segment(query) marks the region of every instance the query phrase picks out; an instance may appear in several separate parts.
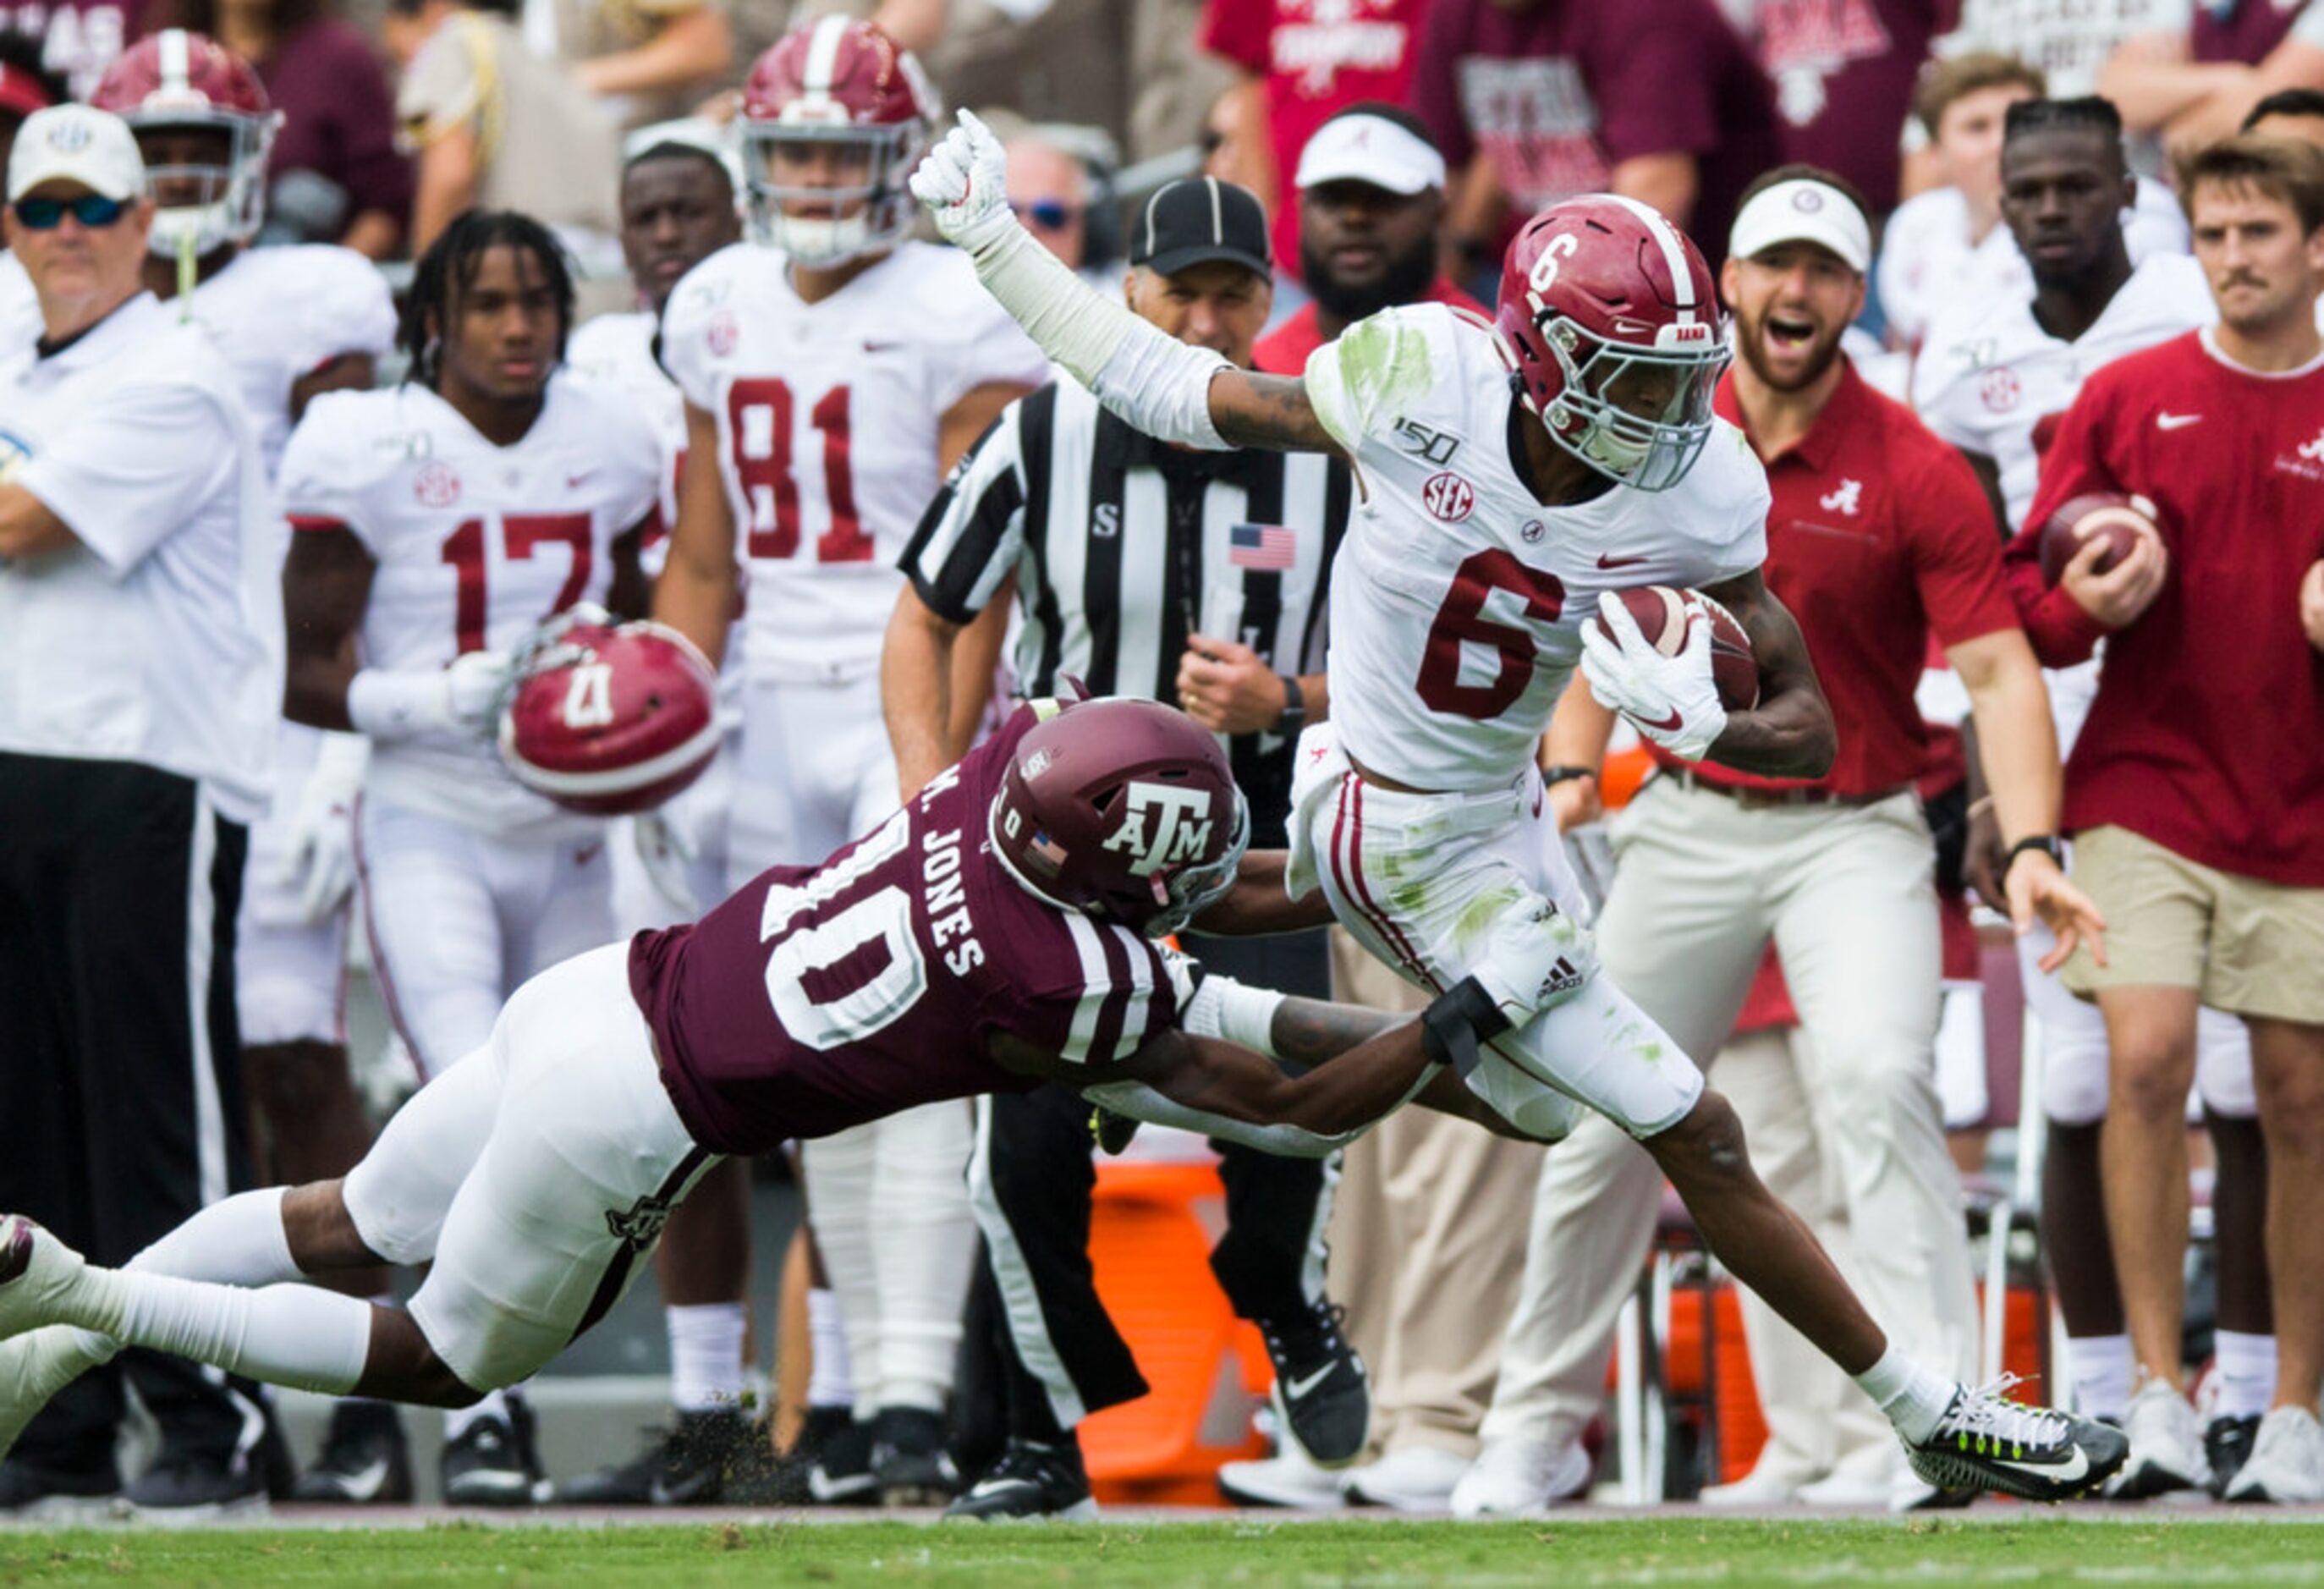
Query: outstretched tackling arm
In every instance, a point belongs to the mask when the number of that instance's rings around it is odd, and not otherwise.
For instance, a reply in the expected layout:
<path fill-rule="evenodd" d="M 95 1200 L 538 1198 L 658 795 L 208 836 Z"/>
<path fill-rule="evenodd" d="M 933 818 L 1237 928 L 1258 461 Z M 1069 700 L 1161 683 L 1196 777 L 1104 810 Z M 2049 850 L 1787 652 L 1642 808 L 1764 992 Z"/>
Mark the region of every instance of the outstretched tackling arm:
<path fill-rule="evenodd" d="M 932 213 L 942 234 L 968 253 L 983 284 L 1042 349 L 1135 429 L 1165 441 L 1215 451 L 1241 447 L 1329 452 L 1342 449 L 1316 412 L 1301 379 L 1240 371 L 1217 353 L 1184 345 L 1083 282 L 1034 240 L 1010 212 L 1005 199 L 1005 161 L 999 140 L 970 112 L 963 109 L 957 125 L 927 156 L 911 180 L 913 192 Z"/>

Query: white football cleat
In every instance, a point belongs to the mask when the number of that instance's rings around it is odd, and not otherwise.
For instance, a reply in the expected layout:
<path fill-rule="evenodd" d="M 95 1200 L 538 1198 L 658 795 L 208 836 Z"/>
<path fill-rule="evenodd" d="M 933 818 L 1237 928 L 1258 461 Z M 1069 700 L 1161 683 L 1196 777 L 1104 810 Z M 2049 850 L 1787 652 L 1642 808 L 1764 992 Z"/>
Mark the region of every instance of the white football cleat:
<path fill-rule="evenodd" d="M 36 1224 L 22 1215 L 0 1215 L 0 1341 L 39 1326 L 60 1321 L 57 1302 L 77 1284 L 87 1266 L 82 1257 Z"/>
<path fill-rule="evenodd" d="M 1515 1438 L 1489 1442 L 1452 1489 L 1451 1509 L 1457 1518 L 1539 1516 L 1556 1501 L 1580 1499 L 1586 1493 L 1594 1470 L 1590 1456 L 1578 1440 L 1561 1445 L 1536 1439 Z"/>
<path fill-rule="evenodd" d="M 1319 1467 L 1298 1450 L 1295 1442 L 1286 1442 L 1281 1454 L 1273 1458 L 1227 1463 L 1218 1471 L 1217 1481 L 1222 1492 L 1235 1504 L 1307 1510 L 1336 1510 L 1348 1504 L 1342 1484 L 1343 1474 Z"/>
<path fill-rule="evenodd" d="M 49 1326 L 31 1330 L 0 1343 L 0 1457 L 5 1457 L 28 1425 L 60 1390 L 111 1355 L 110 1343 L 70 1326 Z M 92 1343 L 101 1343 L 108 1349 L 92 1352 Z"/>
<path fill-rule="evenodd" d="M 1426 1512 L 1445 1510 L 1456 1483 L 1469 1471 L 1469 1462 L 1452 1453 L 1428 1446 L 1406 1446 L 1388 1453 L 1378 1461 L 1347 1472 L 1342 1484 L 1349 1499 L 1355 1503 L 1384 1506 L 1394 1510 Z"/>
<path fill-rule="evenodd" d="M 2292 1406 L 2273 1409 L 2262 1419 L 2252 1453 L 2227 1488 L 2224 1498 L 2228 1501 L 2285 1504 L 2324 1501 L 2324 1427 L 2306 1408 Z"/>

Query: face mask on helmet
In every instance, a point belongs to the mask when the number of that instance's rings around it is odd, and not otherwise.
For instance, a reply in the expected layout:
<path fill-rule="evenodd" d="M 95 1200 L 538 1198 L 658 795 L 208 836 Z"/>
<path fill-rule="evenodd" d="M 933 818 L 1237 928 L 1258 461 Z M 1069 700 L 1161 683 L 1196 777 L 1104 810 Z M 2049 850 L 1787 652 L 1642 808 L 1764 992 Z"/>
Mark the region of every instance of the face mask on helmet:
<path fill-rule="evenodd" d="M 1562 388 L 1541 416 L 1554 441 L 1600 472 L 1640 490 L 1665 491 L 1684 477 L 1707 441 L 1712 427 L 1711 399 L 1729 356 L 1727 342 L 1710 327 L 1705 339 L 1681 346 L 1650 348 L 1600 340 L 1562 318 L 1546 326 L 1544 337 L 1562 369 Z"/>
<path fill-rule="evenodd" d="M 750 217 L 756 240 L 779 247 L 796 263 L 812 267 L 836 264 L 894 244 L 908 235 L 912 223 L 912 203 L 907 184 L 921 144 L 918 123 L 880 126 L 792 125 L 778 122 L 746 122 L 744 138 Z"/>
<path fill-rule="evenodd" d="M 1164 938 L 1185 929 L 1190 922 L 1227 893 L 1234 882 L 1250 836 L 1248 803 L 1237 790 L 1233 822 L 1227 850 L 1215 861 L 1206 865 L 1183 868 L 1173 873 L 1164 881 L 1170 903 L 1146 921 L 1140 930 L 1149 938 Z"/>
<path fill-rule="evenodd" d="M 146 162 L 146 190 L 157 205 L 149 237 L 149 251 L 161 257 L 177 257 L 189 242 L 197 255 L 254 238 L 264 219 L 264 171 L 274 128 L 273 118 L 195 111 L 181 118 L 131 117 Z"/>

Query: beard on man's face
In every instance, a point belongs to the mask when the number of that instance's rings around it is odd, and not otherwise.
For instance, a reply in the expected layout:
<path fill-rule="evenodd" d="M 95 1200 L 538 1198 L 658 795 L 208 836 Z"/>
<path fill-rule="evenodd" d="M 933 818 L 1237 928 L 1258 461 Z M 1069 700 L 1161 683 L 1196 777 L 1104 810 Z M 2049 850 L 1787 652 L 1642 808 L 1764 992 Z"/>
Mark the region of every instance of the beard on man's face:
<path fill-rule="evenodd" d="M 1405 257 L 1389 259 L 1379 279 L 1359 286 L 1342 285 L 1332 278 L 1327 259 L 1304 238 L 1301 246 L 1302 280 L 1309 293 L 1324 310 L 1351 323 L 1391 307 L 1421 301 L 1435 276 L 1434 240 Z"/>

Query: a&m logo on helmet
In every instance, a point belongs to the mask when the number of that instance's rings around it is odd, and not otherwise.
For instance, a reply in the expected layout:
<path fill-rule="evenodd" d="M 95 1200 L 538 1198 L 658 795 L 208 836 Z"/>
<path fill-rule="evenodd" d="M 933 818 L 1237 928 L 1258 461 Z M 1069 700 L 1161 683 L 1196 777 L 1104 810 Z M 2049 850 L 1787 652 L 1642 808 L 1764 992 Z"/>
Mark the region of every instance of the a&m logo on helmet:
<path fill-rule="evenodd" d="M 1130 854 L 1131 873 L 1148 877 L 1167 866 L 1201 861 L 1210 845 L 1213 827 L 1210 794 L 1205 790 L 1134 780 L 1127 785 L 1123 819 L 1102 843 L 1105 850 Z"/>

